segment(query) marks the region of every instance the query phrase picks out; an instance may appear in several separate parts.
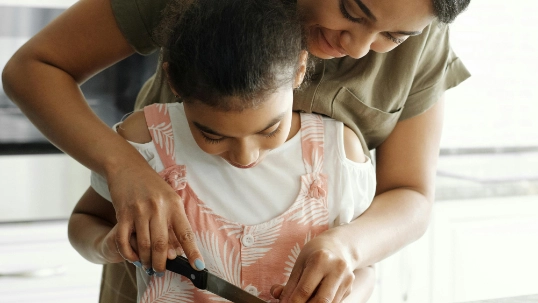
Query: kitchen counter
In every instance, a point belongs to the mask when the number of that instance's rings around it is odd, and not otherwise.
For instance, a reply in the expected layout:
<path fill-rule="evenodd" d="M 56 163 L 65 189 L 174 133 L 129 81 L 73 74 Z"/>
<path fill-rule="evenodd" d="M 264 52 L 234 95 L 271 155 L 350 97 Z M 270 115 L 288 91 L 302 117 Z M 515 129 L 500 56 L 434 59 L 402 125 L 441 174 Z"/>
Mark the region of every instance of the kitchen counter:
<path fill-rule="evenodd" d="M 538 294 L 534 294 L 536 295 L 520 296 L 516 297 L 504 298 L 488 300 L 477 301 L 467 302 L 468 303 L 529 303 L 538 302 Z"/>
<path fill-rule="evenodd" d="M 529 148 L 518 151 L 483 153 L 472 153 L 458 154 L 442 153 L 439 159 L 436 183 L 436 201 L 509 196 L 515 196 L 538 195 L 538 148 Z"/>

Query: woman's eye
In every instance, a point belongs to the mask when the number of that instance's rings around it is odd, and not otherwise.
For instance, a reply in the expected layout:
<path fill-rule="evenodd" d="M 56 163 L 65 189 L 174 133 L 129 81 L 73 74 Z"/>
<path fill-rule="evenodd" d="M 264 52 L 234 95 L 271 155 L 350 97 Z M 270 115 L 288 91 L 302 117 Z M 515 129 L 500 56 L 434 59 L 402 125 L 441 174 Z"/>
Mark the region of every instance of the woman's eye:
<path fill-rule="evenodd" d="M 339 7 L 342 14 L 346 19 L 355 23 L 363 23 L 364 19 L 359 17 L 353 17 L 349 12 L 346 7 L 345 0 L 340 0 L 340 4 Z"/>
<path fill-rule="evenodd" d="M 390 34 L 391 33 L 386 32 L 382 34 L 386 37 L 386 38 L 394 43 L 399 45 L 400 44 L 402 43 L 407 39 L 403 38 L 397 38 Z"/>

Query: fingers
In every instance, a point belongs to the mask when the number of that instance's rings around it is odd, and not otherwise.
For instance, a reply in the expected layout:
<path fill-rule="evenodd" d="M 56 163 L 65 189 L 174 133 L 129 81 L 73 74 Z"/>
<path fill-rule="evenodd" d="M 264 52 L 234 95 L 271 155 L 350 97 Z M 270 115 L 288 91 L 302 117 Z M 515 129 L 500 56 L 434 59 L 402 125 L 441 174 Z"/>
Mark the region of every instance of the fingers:
<path fill-rule="evenodd" d="M 290 277 L 287 283 L 280 292 L 281 292 L 279 297 L 280 301 L 280 303 L 284 303 L 288 302 L 289 299 L 297 286 L 298 283 L 301 278 L 303 271 L 303 262 L 300 256 L 294 265 L 294 266 L 290 275 Z"/>
<path fill-rule="evenodd" d="M 169 240 L 167 219 L 158 216 L 154 216 L 151 218 L 149 232 L 150 230 L 150 240 L 151 246 L 148 250 L 150 254 L 151 259 L 150 259 L 152 267 L 158 277 L 164 276 L 167 257 L 168 257 L 168 244 Z"/>
<path fill-rule="evenodd" d="M 131 262 L 135 262 L 140 260 L 139 256 L 133 249 L 129 240 L 131 237 L 133 230 L 132 225 L 132 221 L 127 221 L 123 220 L 125 221 L 120 221 L 117 225 L 117 229 L 115 239 L 116 244 L 118 251 L 123 258 Z"/>
<path fill-rule="evenodd" d="M 148 270 L 152 268 L 152 262 L 151 247 L 152 243 L 150 234 L 149 221 L 146 221 L 141 218 L 140 220 L 135 223 L 137 245 L 137 249 L 140 262 L 141 262 L 144 269 Z"/>
<path fill-rule="evenodd" d="M 182 254 L 183 252 L 180 246 L 180 244 L 175 234 L 171 228 L 168 231 L 169 238 L 168 247 L 168 259 L 172 260 L 176 258 L 177 256 Z"/>
<path fill-rule="evenodd" d="M 178 214 L 179 215 L 174 216 L 174 221 L 172 221 L 172 227 L 174 232 L 185 255 L 189 261 L 192 267 L 197 270 L 202 270 L 206 267 L 202 256 L 197 247 L 194 233 L 190 225 L 183 208 L 182 207 Z"/>
<path fill-rule="evenodd" d="M 316 292 L 323 278 L 323 273 L 317 270 L 312 266 L 307 266 L 303 271 L 296 285 L 293 289 L 286 289 L 287 285 L 286 286 L 281 297 L 281 302 L 307 302 Z M 315 300 L 311 302 L 332 302 L 332 300 L 326 301 L 315 301 Z"/>
<path fill-rule="evenodd" d="M 272 287 L 271 292 L 275 298 L 279 298 L 281 303 L 316 302 L 340 302 L 349 295 L 353 283 L 354 275 L 344 260 L 337 258 L 331 253 L 322 249 L 310 253 L 307 257 L 301 258 L 301 254 L 298 258 L 287 285 L 281 289 L 277 286 Z"/>
<path fill-rule="evenodd" d="M 275 299 L 279 299 L 281 295 L 284 288 L 284 286 L 282 285 L 273 285 L 270 290 L 270 293 Z"/>

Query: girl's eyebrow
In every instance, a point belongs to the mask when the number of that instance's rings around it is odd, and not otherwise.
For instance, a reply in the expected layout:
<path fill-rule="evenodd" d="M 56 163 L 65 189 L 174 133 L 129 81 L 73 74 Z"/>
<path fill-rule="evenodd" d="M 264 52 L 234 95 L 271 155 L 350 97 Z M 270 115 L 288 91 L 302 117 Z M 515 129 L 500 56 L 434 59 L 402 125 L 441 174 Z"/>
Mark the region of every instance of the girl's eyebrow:
<path fill-rule="evenodd" d="M 193 121 L 193 124 L 200 130 L 206 133 L 211 134 L 217 136 L 225 137 L 229 137 L 214 130 L 210 128 L 195 121 Z M 256 132 L 256 133 L 260 133 L 270 128 L 276 124 L 281 121 L 286 114 L 286 112 L 283 112 L 269 122 L 265 128 L 261 130 Z"/>

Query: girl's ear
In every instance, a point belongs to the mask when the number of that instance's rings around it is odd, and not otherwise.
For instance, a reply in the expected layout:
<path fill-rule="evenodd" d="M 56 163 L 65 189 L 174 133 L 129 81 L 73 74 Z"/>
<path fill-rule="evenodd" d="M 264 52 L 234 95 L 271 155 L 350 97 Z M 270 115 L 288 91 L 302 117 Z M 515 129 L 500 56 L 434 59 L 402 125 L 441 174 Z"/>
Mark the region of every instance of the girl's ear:
<path fill-rule="evenodd" d="M 302 83 L 304 79 L 306 72 L 307 69 L 308 53 L 306 50 L 301 51 L 298 61 L 298 69 L 297 69 L 294 81 L 294 85 L 293 86 L 294 88 L 298 88 Z"/>
<path fill-rule="evenodd" d="M 168 85 L 170 89 L 173 93 L 176 98 L 180 97 L 178 95 L 178 94 L 171 84 L 170 82 L 169 73 L 169 63 L 167 62 L 163 62 L 162 67 L 166 76 Z"/>

